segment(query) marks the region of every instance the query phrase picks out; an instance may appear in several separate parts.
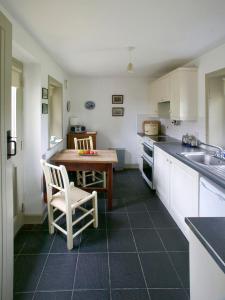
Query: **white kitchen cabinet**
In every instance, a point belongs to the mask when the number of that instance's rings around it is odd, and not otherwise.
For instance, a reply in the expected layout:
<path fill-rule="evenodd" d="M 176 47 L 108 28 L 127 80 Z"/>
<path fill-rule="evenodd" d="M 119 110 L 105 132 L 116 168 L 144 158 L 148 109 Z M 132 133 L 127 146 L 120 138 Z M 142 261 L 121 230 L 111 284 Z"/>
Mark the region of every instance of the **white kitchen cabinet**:
<path fill-rule="evenodd" d="M 184 217 L 198 217 L 199 195 L 199 173 L 194 170 L 178 160 L 174 158 L 172 158 L 171 168 L 170 172 L 171 176 L 170 189 L 170 211 L 175 220 L 178 224 L 183 230 L 186 235 L 188 234 L 188 228 L 185 222 Z"/>
<path fill-rule="evenodd" d="M 143 137 L 142 137 L 138 135 L 137 136 L 137 160 L 139 169 L 142 173 L 143 166 L 143 162 L 142 158 L 143 152 Z"/>
<path fill-rule="evenodd" d="M 158 81 L 154 81 L 150 83 L 149 90 L 150 107 L 150 114 L 153 116 L 158 116 L 158 110 L 159 94 L 160 89 L 159 88 L 159 83 Z"/>
<path fill-rule="evenodd" d="M 170 181 L 171 163 L 169 159 L 170 157 L 168 154 L 157 147 L 154 147 L 154 186 L 160 199 L 169 210 L 170 204 Z"/>
<path fill-rule="evenodd" d="M 185 222 L 185 217 L 191 217 L 198 216 L 198 206 L 199 202 L 198 198 L 199 192 L 199 173 L 194 170 L 165 152 L 156 146 L 154 148 L 154 182 L 157 193 L 160 199 L 164 204 L 182 231 L 187 237 L 188 233 L 188 228 Z"/>
<path fill-rule="evenodd" d="M 170 94 L 171 92 L 170 101 L 170 118 L 177 120 L 196 120 L 197 118 L 197 68 L 179 68 L 174 71 L 170 73 Z"/>
<path fill-rule="evenodd" d="M 159 79 L 158 86 L 158 91 L 159 97 L 158 95 L 159 102 L 161 102 L 170 101 L 171 93 L 171 89 L 170 74 L 167 74 Z"/>

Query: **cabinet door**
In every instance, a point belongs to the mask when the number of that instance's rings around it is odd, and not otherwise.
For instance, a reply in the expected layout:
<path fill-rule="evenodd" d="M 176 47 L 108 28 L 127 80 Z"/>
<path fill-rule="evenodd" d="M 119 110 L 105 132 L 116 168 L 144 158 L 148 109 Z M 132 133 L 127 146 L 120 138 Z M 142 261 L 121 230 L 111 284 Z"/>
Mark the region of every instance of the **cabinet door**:
<path fill-rule="evenodd" d="M 158 103 L 159 99 L 158 90 L 159 92 L 158 87 L 158 81 L 155 81 L 151 83 L 149 87 L 150 103 L 150 114 L 153 115 L 158 116 Z"/>
<path fill-rule="evenodd" d="M 198 205 L 199 183 L 199 173 L 184 164 L 176 159 L 172 158 L 170 184 L 170 199 L 171 203 L 170 208 L 172 214 L 175 220 L 178 224 L 183 232 L 187 234 L 187 226 L 184 219 L 186 217 L 194 217 L 198 216 Z"/>
<path fill-rule="evenodd" d="M 169 210 L 170 202 L 170 171 L 171 167 L 169 157 L 166 153 L 157 147 L 154 147 L 154 184 L 157 192 L 160 199 Z"/>
<path fill-rule="evenodd" d="M 159 84 L 158 86 L 159 98 L 159 102 L 171 101 L 170 100 L 170 74 L 169 74 L 165 76 L 164 76 L 158 80 Z"/>
<path fill-rule="evenodd" d="M 179 72 L 177 71 L 171 73 L 171 91 L 170 110 L 170 118 L 176 120 L 180 120 L 180 85 Z"/>
<path fill-rule="evenodd" d="M 142 169 L 143 162 L 142 158 L 143 152 L 143 147 L 142 142 L 143 144 L 143 138 L 139 136 L 137 136 L 137 159 L 139 170 L 142 172 L 143 167 Z"/>

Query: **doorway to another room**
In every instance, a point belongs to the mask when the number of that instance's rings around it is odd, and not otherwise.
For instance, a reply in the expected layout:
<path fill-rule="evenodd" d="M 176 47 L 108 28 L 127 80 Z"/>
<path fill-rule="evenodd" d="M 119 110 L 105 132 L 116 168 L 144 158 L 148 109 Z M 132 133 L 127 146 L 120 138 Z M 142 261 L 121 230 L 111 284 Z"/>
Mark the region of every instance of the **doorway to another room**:
<path fill-rule="evenodd" d="M 12 67 L 12 75 L 11 98 L 11 134 L 12 140 L 16 142 L 13 146 L 12 166 L 13 186 L 13 196 L 14 218 L 14 236 L 23 224 L 23 176 L 23 64 L 19 61 L 13 58 Z"/>

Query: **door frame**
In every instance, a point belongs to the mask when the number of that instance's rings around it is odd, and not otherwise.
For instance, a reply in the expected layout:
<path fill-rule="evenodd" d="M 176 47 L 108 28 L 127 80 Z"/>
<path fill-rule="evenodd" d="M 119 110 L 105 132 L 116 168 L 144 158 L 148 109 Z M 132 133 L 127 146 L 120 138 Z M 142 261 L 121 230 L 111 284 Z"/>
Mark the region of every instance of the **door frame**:
<path fill-rule="evenodd" d="M 10 111 L 11 103 L 11 71 L 12 49 L 12 28 L 11 24 L 5 16 L 0 11 L 0 87 L 0 112 L 1 116 L 0 129 L 0 200 L 0 300 L 9 299 L 13 299 L 13 212 L 12 189 L 12 177 L 11 162 L 7 158 L 7 130 L 9 130 L 11 125 L 11 109 Z"/>

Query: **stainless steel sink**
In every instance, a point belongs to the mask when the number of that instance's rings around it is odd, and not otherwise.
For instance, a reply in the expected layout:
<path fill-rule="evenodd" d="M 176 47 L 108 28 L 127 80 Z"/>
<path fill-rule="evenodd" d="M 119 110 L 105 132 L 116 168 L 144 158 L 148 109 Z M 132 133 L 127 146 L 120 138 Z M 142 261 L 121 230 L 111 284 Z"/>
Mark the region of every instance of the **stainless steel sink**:
<path fill-rule="evenodd" d="M 225 165 L 225 160 L 218 158 L 213 155 L 207 154 L 209 153 L 201 152 L 184 152 L 180 154 L 191 161 L 204 165 L 211 166 L 216 166 Z"/>

